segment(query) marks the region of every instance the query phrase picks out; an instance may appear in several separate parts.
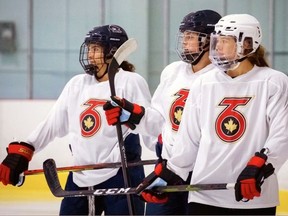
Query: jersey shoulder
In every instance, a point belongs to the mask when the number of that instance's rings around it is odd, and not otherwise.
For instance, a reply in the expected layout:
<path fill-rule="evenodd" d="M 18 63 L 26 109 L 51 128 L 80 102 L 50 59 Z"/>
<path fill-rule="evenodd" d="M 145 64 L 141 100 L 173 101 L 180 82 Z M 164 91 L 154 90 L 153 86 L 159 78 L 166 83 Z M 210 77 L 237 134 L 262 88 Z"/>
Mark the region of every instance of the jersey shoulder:
<path fill-rule="evenodd" d="M 115 82 L 116 94 L 121 97 L 123 97 L 130 101 L 146 106 L 150 103 L 151 97 L 151 96 L 148 84 L 144 78 L 139 74 L 135 72 L 123 71 L 125 70 L 120 69 L 116 74 L 115 78 Z"/>
<path fill-rule="evenodd" d="M 118 81 L 123 82 L 121 81 L 126 82 L 131 82 L 131 84 L 133 84 L 132 82 L 142 82 L 147 83 L 144 77 L 141 75 L 135 72 L 126 71 L 122 69 L 120 69 L 119 72 L 116 73 L 116 76 L 115 76 Z"/>
<path fill-rule="evenodd" d="M 287 74 L 284 73 L 280 71 L 267 67 L 260 67 L 259 70 L 259 76 L 261 76 L 261 74 L 265 74 L 265 80 L 266 80 L 273 85 L 286 91 L 288 91 L 288 78 Z"/>
<path fill-rule="evenodd" d="M 88 85 L 95 84 L 95 82 L 97 82 L 95 78 L 93 78 L 95 77 L 88 74 L 79 74 L 77 75 L 76 75 L 69 80 L 66 85 L 71 86 Z"/>
<path fill-rule="evenodd" d="M 192 69 L 191 65 L 185 62 L 181 61 L 175 61 L 166 66 L 161 73 L 161 75 L 160 80 L 163 81 L 167 79 L 172 78 L 175 76 L 177 76 L 182 73 L 186 73 L 187 69 L 189 71 L 193 70 Z"/>
<path fill-rule="evenodd" d="M 211 64 L 202 69 L 201 77 L 200 75 L 197 79 L 197 80 L 201 80 L 205 82 L 209 82 L 217 80 L 219 75 L 221 76 L 221 75 L 226 72 L 224 72 L 219 69 Z"/>
<path fill-rule="evenodd" d="M 93 85 L 97 84 L 98 81 L 95 78 L 95 77 L 88 74 L 78 74 L 71 78 L 66 84 L 63 90 L 64 93 L 65 91 L 72 92 L 80 92 L 87 87 Z"/>

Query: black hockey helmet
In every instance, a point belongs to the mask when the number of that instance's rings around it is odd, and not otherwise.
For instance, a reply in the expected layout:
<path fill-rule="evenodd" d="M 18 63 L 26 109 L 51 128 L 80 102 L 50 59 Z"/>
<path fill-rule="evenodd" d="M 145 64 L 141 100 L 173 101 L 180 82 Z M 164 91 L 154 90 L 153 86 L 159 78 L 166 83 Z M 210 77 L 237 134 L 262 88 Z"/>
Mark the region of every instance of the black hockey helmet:
<path fill-rule="evenodd" d="M 104 51 L 104 59 L 106 63 L 108 61 L 107 60 L 111 59 L 116 51 L 124 42 L 128 40 L 128 36 L 123 28 L 117 25 L 105 25 L 103 26 L 95 27 L 87 33 L 84 41 L 80 48 L 79 62 L 84 69 L 87 74 L 93 75 L 97 72 L 97 68 L 89 63 L 87 53 L 88 55 L 88 45 L 91 44 L 98 44 L 103 47 Z"/>
<path fill-rule="evenodd" d="M 203 33 L 211 35 L 210 34 L 214 31 L 214 27 L 216 23 L 220 20 L 221 16 L 216 12 L 212 10 L 201 10 L 196 12 L 192 12 L 186 15 L 183 19 L 179 27 L 179 31 L 183 32 L 187 30 Z"/>
<path fill-rule="evenodd" d="M 221 19 L 221 15 L 216 12 L 212 10 L 201 10 L 199 11 L 190 13 L 185 16 L 180 24 L 178 34 L 178 39 L 176 47 L 176 50 L 181 60 L 194 65 L 197 64 L 205 52 L 209 50 L 210 34 L 214 31 L 214 27 L 217 22 Z M 191 53 L 183 48 L 183 39 L 185 31 L 190 31 L 198 34 L 199 48 L 199 52 L 195 53 Z"/>

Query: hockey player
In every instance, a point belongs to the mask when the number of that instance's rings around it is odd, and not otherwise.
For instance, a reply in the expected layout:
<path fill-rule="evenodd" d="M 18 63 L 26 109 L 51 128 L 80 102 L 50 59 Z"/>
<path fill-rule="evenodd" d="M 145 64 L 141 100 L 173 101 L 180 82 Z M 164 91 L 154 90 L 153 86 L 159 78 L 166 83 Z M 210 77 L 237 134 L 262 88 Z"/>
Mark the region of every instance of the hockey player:
<path fill-rule="evenodd" d="M 214 67 L 209 60 L 209 47 L 210 35 L 214 30 L 214 26 L 221 17 L 217 12 L 210 10 L 202 10 L 195 12 L 191 12 L 184 17 L 180 24 L 177 36 L 177 43 L 176 50 L 181 60 L 169 64 L 161 73 L 160 83 L 157 88 L 153 96 L 151 106 L 145 110 L 145 114 L 143 117 L 141 110 L 137 109 L 138 105 L 129 103 L 126 98 L 120 101 L 115 98 L 112 99 L 125 109 L 132 111 L 129 121 L 127 122 L 140 125 L 134 130 L 142 134 L 156 136 L 160 134 L 157 151 L 160 158 L 160 164 L 163 159 L 169 160 L 172 155 L 171 150 L 174 144 L 175 138 L 182 118 L 182 114 L 191 84 L 201 75 L 209 71 Z M 169 193 L 169 197 L 168 202 L 164 203 L 162 199 L 155 202 L 157 203 L 151 203 L 149 190 L 141 194 L 143 199 L 147 202 L 146 215 L 181 215 L 186 214 L 188 192 L 180 193 Z M 109 125 L 114 125 L 118 120 L 120 113 L 116 108 L 105 111 Z M 162 156 L 161 153 L 161 143 L 163 142 Z M 167 196 L 163 199 L 167 200 Z"/>
<path fill-rule="evenodd" d="M 174 145 L 172 157 L 168 160 L 167 165 L 163 164 L 155 169 L 155 174 L 171 184 L 177 183 L 177 177 L 186 178 L 190 170 L 194 169 L 190 184 L 207 183 L 235 183 L 235 190 L 221 190 L 189 192 L 189 214 L 194 215 L 275 215 L 276 207 L 279 203 L 277 177 L 273 170 L 278 171 L 288 157 L 288 77 L 283 73 L 269 68 L 264 56 L 264 49 L 261 44 L 262 38 L 262 33 L 260 24 L 256 18 L 247 14 L 232 14 L 224 17 L 215 25 L 215 32 L 211 36 L 210 56 L 212 63 L 218 68 L 203 75 L 196 80 L 191 87 L 184 111 L 180 128 Z M 159 194 L 155 194 L 155 200 Z"/>
<path fill-rule="evenodd" d="M 56 137 L 61 137 L 69 135 L 74 162 L 74 165 L 80 165 L 101 163 L 120 162 L 120 153 L 117 136 L 116 129 L 108 125 L 105 119 L 105 115 L 102 107 L 110 97 L 107 69 L 114 53 L 128 38 L 127 34 L 123 28 L 117 25 L 105 25 L 94 28 L 88 32 L 80 49 L 79 61 L 86 73 L 75 76 L 67 83 L 56 103 L 47 117 L 31 134 L 26 141 L 10 143 L 8 147 L 8 154 L 0 166 L 0 181 L 5 185 L 9 184 L 16 185 L 19 178 L 19 174 L 26 170 L 34 152 L 40 151 Z M 130 62 L 124 61 L 121 65 L 115 77 L 116 91 L 117 94 L 148 107 L 151 99 L 148 86 L 144 78 L 137 74 L 132 72 L 135 68 Z M 123 177 L 121 169 L 103 169 L 69 173 L 65 190 L 78 190 L 89 187 L 102 188 L 124 187 Z M 104 196 L 102 197 L 95 197 L 95 214 L 99 215 L 103 212 L 107 215 L 129 215 L 126 196 Z M 64 198 L 61 204 L 60 215 L 88 215 L 88 202 L 87 197 L 73 197 L 71 198 Z M 132 162 L 141 160 L 141 149 L 139 136 L 129 132 L 127 127 L 123 127 L 124 139 L 127 157 L 127 161 Z M 142 165 L 137 167 L 129 168 L 129 172 L 132 186 L 137 186 L 144 177 L 144 170 Z M 144 203 L 136 197 L 135 202 L 136 210 L 136 214 L 144 214 Z"/>

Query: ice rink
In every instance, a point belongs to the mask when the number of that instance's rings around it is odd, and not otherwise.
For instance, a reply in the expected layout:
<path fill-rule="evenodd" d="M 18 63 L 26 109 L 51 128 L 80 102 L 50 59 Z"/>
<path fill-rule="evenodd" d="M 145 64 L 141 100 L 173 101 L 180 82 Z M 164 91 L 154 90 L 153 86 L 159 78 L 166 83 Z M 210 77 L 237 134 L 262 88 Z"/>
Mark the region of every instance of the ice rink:
<path fill-rule="evenodd" d="M 36 216 L 45 215 L 59 215 L 58 211 L 59 213 L 60 200 L 58 201 L 33 201 L 7 202 L 1 202 L 0 205 L 1 212 L 0 215 L 28 215 L 38 215 Z"/>

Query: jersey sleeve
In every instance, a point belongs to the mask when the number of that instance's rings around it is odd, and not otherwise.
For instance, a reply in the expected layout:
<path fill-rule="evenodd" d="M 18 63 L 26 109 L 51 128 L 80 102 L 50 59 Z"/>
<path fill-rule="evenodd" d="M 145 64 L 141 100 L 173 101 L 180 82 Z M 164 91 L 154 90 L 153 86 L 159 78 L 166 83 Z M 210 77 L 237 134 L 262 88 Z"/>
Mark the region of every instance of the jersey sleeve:
<path fill-rule="evenodd" d="M 128 81 L 127 83 L 122 96 L 128 100 L 134 103 L 136 103 L 144 107 L 146 107 L 150 106 L 151 100 L 151 96 L 150 91 L 148 85 L 146 81 L 143 77 L 138 74 L 132 74 L 134 75 L 133 77 L 131 76 L 128 84 Z"/>
<path fill-rule="evenodd" d="M 288 150 L 287 152 L 288 146 L 288 77 L 284 74 L 276 79 L 270 81 L 270 91 L 269 93 L 270 97 L 268 101 L 267 108 L 267 120 L 269 125 L 270 131 L 269 129 L 269 134 L 266 140 L 265 147 L 269 149 L 268 156 L 268 161 L 272 163 L 276 170 L 279 170 L 280 168 L 285 162 L 288 158 Z"/>
<path fill-rule="evenodd" d="M 68 104 L 67 100 L 69 92 L 69 83 L 67 83 L 59 97 L 47 116 L 36 128 L 27 138 L 27 142 L 31 144 L 35 147 L 35 152 L 37 152 L 43 149 L 48 143 L 52 141 L 57 137 L 61 137 L 65 136 L 68 132 L 68 126 L 69 124 L 68 119 L 67 104 Z"/>
<path fill-rule="evenodd" d="M 142 134 L 149 136 L 150 135 L 156 137 L 161 133 L 163 124 L 164 124 L 164 118 L 160 112 L 161 102 L 161 100 L 159 100 L 161 90 L 161 86 L 159 85 L 154 94 L 152 98 L 151 105 L 151 106 L 145 108 L 145 115 L 144 115 L 136 129 Z"/>
<path fill-rule="evenodd" d="M 192 171 L 196 160 L 201 135 L 200 124 L 200 110 L 201 90 L 201 83 L 199 78 L 191 86 L 184 110 L 182 116 L 181 123 L 178 131 L 172 151 L 172 156 L 168 162 L 168 168 L 177 174 L 183 179 L 186 180 L 190 171 Z"/>
<path fill-rule="evenodd" d="M 155 91 L 151 100 L 151 104 L 150 106 L 145 108 L 145 115 L 144 115 L 136 129 L 140 133 L 148 136 L 151 135 L 154 137 L 158 137 L 158 135 L 162 133 L 162 128 L 165 122 L 165 119 L 161 110 L 163 110 L 163 106 L 167 105 L 162 102 L 163 94 L 162 94 L 165 89 L 166 82 L 169 77 L 170 69 L 169 71 L 168 66 L 166 66 L 162 72 L 160 78 L 160 82 Z"/>
<path fill-rule="evenodd" d="M 130 80 L 126 83 L 125 89 L 124 87 L 123 90 L 122 95 L 120 91 L 117 95 L 119 95 L 124 98 L 132 102 L 140 105 L 144 107 L 145 109 L 145 114 L 151 105 L 151 96 L 148 84 L 144 78 L 138 74 L 134 73 L 133 75 L 129 74 L 128 74 L 127 78 Z M 142 140 L 145 146 L 152 151 L 156 150 L 155 149 L 156 142 L 157 138 L 158 135 L 153 136 L 153 134 L 147 134 L 143 133 L 143 130 L 137 126 L 136 129 L 131 131 L 133 133 L 137 134 L 137 133 L 141 134 L 142 138 Z M 148 126 L 151 124 L 150 122 Z"/>

